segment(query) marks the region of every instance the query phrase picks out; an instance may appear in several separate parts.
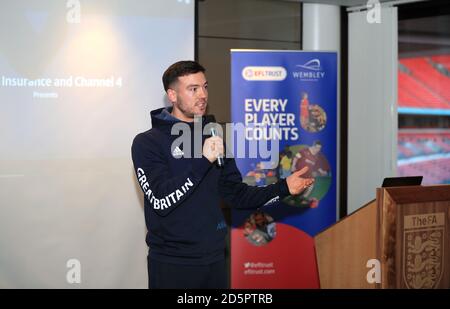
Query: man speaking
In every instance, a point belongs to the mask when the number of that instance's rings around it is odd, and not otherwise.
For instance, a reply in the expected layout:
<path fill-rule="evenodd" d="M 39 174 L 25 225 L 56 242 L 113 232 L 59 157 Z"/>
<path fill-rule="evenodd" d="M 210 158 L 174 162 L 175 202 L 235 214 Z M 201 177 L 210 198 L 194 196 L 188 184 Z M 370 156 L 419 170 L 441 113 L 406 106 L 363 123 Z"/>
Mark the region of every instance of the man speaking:
<path fill-rule="evenodd" d="M 152 129 L 137 135 L 132 144 L 132 157 L 138 182 L 144 193 L 144 208 L 147 231 L 146 241 L 149 247 L 148 264 L 149 288 L 227 288 L 227 275 L 225 261 L 225 243 L 226 227 L 220 207 L 220 200 L 224 199 L 230 205 L 237 208 L 258 208 L 277 196 L 281 199 L 290 194 L 295 195 L 299 194 L 313 183 L 314 179 L 300 177 L 307 172 L 307 167 L 298 171 L 274 184 L 263 187 L 253 187 L 244 183 L 233 159 L 225 158 L 222 167 L 214 163 L 218 157 L 222 157 L 224 152 L 223 140 L 218 136 L 202 136 L 202 158 L 195 158 L 178 147 L 172 149 L 172 143 L 179 136 L 170 134 L 172 127 L 177 124 L 184 123 L 194 131 L 194 117 L 205 116 L 208 100 L 208 85 L 205 75 L 205 69 L 198 63 L 191 61 L 181 61 L 171 65 L 164 73 L 162 78 L 167 97 L 173 106 L 169 108 L 161 108 L 151 112 Z M 207 117 L 201 117 L 203 127 L 207 124 Z"/>

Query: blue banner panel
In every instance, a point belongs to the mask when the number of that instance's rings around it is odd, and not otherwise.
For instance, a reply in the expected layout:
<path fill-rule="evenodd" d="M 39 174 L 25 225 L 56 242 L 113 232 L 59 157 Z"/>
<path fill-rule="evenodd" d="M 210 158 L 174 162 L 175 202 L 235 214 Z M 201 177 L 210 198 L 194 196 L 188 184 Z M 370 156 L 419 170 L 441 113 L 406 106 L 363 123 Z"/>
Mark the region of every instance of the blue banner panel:
<path fill-rule="evenodd" d="M 236 135 L 233 149 L 237 164 L 247 184 L 261 186 L 271 184 L 307 166 L 309 170 L 302 176 L 315 178 L 315 184 L 300 195 L 273 201 L 255 212 L 238 210 L 232 211 L 232 288 L 318 287 L 312 237 L 336 221 L 337 201 L 336 197 L 337 185 L 336 169 L 337 165 L 337 52 L 272 51 L 254 50 L 231 50 L 232 123 L 242 131 Z M 292 239 L 301 239 L 297 247 L 293 248 Z M 291 263 L 302 264 L 301 268 Z M 257 260 L 264 255 L 264 261 Z"/>

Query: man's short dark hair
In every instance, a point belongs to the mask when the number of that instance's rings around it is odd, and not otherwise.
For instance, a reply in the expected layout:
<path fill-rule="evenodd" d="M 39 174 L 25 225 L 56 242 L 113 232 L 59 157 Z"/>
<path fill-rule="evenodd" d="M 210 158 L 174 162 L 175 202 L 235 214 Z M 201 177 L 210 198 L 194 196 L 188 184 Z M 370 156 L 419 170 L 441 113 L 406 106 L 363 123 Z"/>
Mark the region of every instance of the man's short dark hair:
<path fill-rule="evenodd" d="M 172 84 L 177 81 L 178 77 L 193 74 L 200 72 L 205 72 L 205 68 L 198 63 L 194 61 L 180 61 L 173 64 L 168 68 L 167 68 L 162 77 L 162 79 L 165 91 L 167 91 Z"/>

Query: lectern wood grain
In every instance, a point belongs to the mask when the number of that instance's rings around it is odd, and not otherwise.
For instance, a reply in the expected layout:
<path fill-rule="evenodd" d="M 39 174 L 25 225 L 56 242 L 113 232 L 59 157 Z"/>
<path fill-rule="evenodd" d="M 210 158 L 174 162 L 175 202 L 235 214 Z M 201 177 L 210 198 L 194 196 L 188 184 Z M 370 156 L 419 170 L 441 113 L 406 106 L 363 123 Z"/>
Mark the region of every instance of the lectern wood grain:
<path fill-rule="evenodd" d="M 356 212 L 346 217 L 315 237 L 316 254 L 318 263 L 321 288 L 450 288 L 450 185 L 439 185 L 437 186 L 424 186 L 381 188 L 377 189 L 376 200 L 366 205 Z M 367 275 L 371 269 L 366 263 L 372 259 L 379 261 L 379 270 L 381 274 L 381 282 L 377 283 Z"/>
<path fill-rule="evenodd" d="M 353 214 L 347 217 L 315 237 L 316 253 L 318 260 L 320 283 L 321 288 L 374 288 L 378 285 L 369 284 L 366 278 L 369 269 L 366 266 L 368 261 L 377 258 L 377 220 L 377 209 L 375 200 Z"/>

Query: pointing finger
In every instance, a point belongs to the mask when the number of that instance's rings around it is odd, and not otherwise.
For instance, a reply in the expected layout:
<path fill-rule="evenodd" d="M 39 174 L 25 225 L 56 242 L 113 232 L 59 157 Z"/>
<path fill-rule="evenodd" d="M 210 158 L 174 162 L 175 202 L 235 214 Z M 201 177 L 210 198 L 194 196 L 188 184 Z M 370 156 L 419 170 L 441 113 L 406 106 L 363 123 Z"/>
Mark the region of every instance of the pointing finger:
<path fill-rule="evenodd" d="M 294 173 L 297 176 L 301 176 L 305 174 L 309 169 L 309 168 L 310 167 L 307 166 L 303 167 L 303 168 L 299 170 Z"/>

